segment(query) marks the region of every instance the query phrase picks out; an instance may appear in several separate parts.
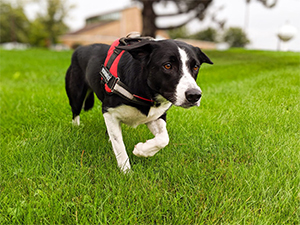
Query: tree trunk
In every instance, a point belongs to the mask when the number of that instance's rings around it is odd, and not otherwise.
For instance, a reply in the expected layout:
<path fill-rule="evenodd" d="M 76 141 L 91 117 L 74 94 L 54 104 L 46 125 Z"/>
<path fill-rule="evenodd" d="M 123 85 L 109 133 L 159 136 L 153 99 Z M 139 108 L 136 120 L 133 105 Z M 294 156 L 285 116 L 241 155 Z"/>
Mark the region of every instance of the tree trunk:
<path fill-rule="evenodd" d="M 157 29 L 155 22 L 156 18 L 156 15 L 153 8 L 153 2 L 155 1 L 143 0 L 143 8 L 142 12 L 143 22 L 142 36 L 150 36 L 155 38 Z"/>

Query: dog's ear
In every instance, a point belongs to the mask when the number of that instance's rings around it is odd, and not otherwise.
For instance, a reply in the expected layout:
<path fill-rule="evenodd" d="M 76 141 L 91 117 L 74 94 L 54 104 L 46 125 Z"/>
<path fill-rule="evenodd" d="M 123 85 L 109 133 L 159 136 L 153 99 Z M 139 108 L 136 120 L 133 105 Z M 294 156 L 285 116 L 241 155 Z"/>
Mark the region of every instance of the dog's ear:
<path fill-rule="evenodd" d="M 132 55 L 134 59 L 141 61 L 143 61 L 147 60 L 151 53 L 153 49 L 153 41 L 140 41 L 142 42 L 138 42 L 131 45 L 123 46 L 117 46 L 116 48 L 127 51 L 128 52 Z"/>
<path fill-rule="evenodd" d="M 202 65 L 202 63 L 204 63 L 213 64 L 213 63 L 206 54 L 203 53 L 200 48 L 196 47 L 197 55 Z"/>

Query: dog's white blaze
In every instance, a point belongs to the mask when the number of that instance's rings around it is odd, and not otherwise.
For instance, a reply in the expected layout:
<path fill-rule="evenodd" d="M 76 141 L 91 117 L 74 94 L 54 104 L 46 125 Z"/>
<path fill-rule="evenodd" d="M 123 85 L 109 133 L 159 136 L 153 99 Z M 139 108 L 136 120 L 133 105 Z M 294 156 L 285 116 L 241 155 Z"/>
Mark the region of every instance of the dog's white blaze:
<path fill-rule="evenodd" d="M 199 87 L 194 79 L 190 73 L 188 67 L 187 68 L 188 56 L 187 54 L 183 49 L 179 48 L 178 48 L 180 56 L 180 58 L 182 66 L 181 71 L 182 71 L 182 75 L 176 88 L 176 101 L 174 105 L 179 106 L 183 105 L 187 100 L 185 94 L 188 89 L 193 88 L 197 89 L 200 91 L 201 91 L 200 87 Z M 200 105 L 200 100 L 195 104 L 198 106 Z"/>

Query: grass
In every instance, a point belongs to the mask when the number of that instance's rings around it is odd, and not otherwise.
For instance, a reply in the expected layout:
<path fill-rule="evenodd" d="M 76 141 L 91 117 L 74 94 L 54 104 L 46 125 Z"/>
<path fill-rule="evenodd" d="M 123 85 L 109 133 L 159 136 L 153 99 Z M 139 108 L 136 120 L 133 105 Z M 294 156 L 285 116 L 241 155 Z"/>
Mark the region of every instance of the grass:
<path fill-rule="evenodd" d="M 223 52 L 209 51 L 208 55 L 216 65 L 205 65 L 201 70 L 198 80 L 204 94 L 200 107 L 188 109 L 173 107 L 169 111 L 167 119 L 170 138 L 170 144 L 152 158 L 137 158 L 132 153 L 134 144 L 152 137 L 145 125 L 135 129 L 123 126 L 124 139 L 134 172 L 126 175 L 119 172 L 111 146 L 107 139 L 99 100 L 92 111 L 81 115 L 82 126 L 74 128 L 71 124 L 71 114 L 64 88 L 64 74 L 69 64 L 71 52 L 53 52 L 45 50 L 33 49 L 24 51 L 0 51 L 1 135 L 0 176 L 0 224 L 7 224 L 270 224 L 300 224 L 300 100 L 300 62 L 299 53 L 233 50 Z"/>

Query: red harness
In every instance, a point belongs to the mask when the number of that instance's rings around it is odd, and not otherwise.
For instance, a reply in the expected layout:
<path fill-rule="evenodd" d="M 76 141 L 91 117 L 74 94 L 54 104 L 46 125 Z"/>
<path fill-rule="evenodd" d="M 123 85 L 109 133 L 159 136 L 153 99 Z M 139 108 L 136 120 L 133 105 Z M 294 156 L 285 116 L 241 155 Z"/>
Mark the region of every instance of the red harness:
<path fill-rule="evenodd" d="M 115 58 L 110 66 L 109 70 L 110 72 L 114 77 L 118 78 L 117 69 L 118 71 L 118 65 L 121 58 L 121 57 L 125 51 L 126 50 L 122 50 Z M 120 45 L 120 42 L 118 38 L 116 41 L 114 41 L 110 48 L 109 48 L 106 59 L 105 58 L 104 66 L 107 67 L 107 65 L 113 54 L 116 49 L 115 47 Z M 109 93 L 113 92 L 112 91 L 108 86 L 109 85 L 105 84 L 105 90 Z"/>
<path fill-rule="evenodd" d="M 109 49 L 103 66 L 100 72 L 101 78 L 101 79 L 105 84 L 105 88 L 106 92 L 111 93 L 115 93 L 122 97 L 127 99 L 137 104 L 144 105 L 152 106 L 156 103 L 151 99 L 148 99 L 131 93 L 126 85 L 121 82 L 118 76 L 118 65 L 121 58 L 125 50 L 120 50 L 115 47 L 120 45 L 120 39 L 115 40 Z"/>

